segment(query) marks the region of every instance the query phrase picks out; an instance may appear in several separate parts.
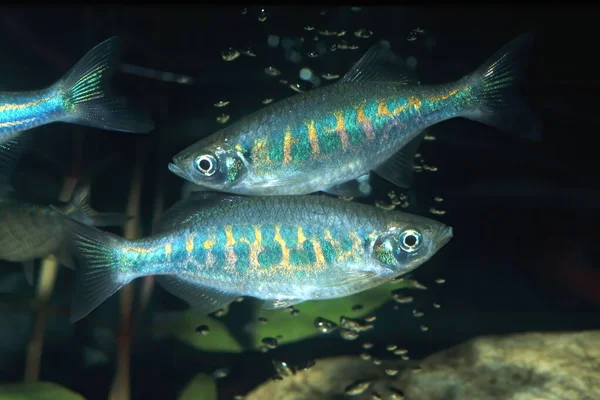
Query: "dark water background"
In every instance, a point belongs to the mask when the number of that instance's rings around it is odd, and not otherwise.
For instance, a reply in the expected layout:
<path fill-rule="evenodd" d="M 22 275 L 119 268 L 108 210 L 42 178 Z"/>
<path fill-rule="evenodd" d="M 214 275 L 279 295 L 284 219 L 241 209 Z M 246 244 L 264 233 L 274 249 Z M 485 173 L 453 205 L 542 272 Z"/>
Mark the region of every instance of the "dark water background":
<path fill-rule="evenodd" d="M 410 197 L 415 200 L 409 211 L 439 219 L 455 228 L 455 238 L 434 258 L 415 272 L 414 277 L 432 289 L 417 297 L 415 306 L 439 302 L 443 307 L 427 319 L 429 331 L 423 333 L 409 311 L 392 311 L 390 302 L 377 312 L 377 328 L 364 337 L 375 343 L 401 340 L 416 359 L 478 335 L 516 332 L 596 329 L 600 327 L 600 274 L 597 245 L 600 208 L 596 137 L 598 82 L 595 58 L 597 12 L 593 9 L 530 8 L 509 6 L 494 8 L 397 8 L 327 9 L 324 16 L 318 8 L 266 7 L 267 21 L 258 22 L 259 8 L 250 7 L 244 16 L 240 8 L 142 8 L 4 9 L 0 15 L 1 90 L 27 90 L 46 86 L 58 78 L 91 47 L 114 34 L 124 38 L 124 63 L 193 76 L 195 85 L 171 83 L 118 73 L 115 85 L 153 113 L 157 129 L 148 137 L 100 131 L 61 123 L 36 128 L 34 150 L 23 157 L 13 182 L 22 195 L 43 203 L 55 202 L 64 174 L 78 174 L 92 180 L 93 206 L 104 211 L 124 211 L 135 159 L 144 156 L 141 212 L 145 234 L 149 233 L 157 187 L 163 187 L 166 206 L 178 199 L 183 181 L 167 171 L 169 158 L 187 145 L 221 128 L 215 118 L 224 112 L 232 115 L 228 124 L 261 107 L 263 98 L 280 99 L 295 93 L 277 80 L 281 78 L 296 82 L 300 68 L 309 66 L 319 73 L 342 74 L 377 40 L 386 38 L 401 57 L 416 56 L 418 75 L 422 83 L 443 83 L 468 74 L 504 44 L 525 31 L 536 29 L 536 41 L 525 89 L 529 100 L 544 122 L 544 140 L 538 144 L 521 141 L 474 122 L 457 119 L 438 124 L 432 131 L 437 140 L 426 144 L 422 152 L 426 161 L 439 167 L 439 172 L 418 174 Z M 142 329 L 135 338 L 132 357 L 132 395 L 134 399 L 171 398 L 198 372 L 211 372 L 226 365 L 232 372 L 218 383 L 222 399 L 246 392 L 273 374 L 272 358 L 296 361 L 360 352 L 360 343 L 321 337 L 282 347 L 266 354 L 253 352 L 236 355 L 201 353 L 173 339 L 152 342 Z M 114 372 L 114 359 L 95 367 L 82 368 L 83 347 L 100 340 L 86 321 L 73 325 L 61 314 L 49 318 L 40 379 L 60 383 L 92 399 L 106 398 Z M 22 381 L 25 351 L 33 319 L 31 311 L 0 308 L 0 383 Z M 318 29 L 347 30 L 344 40 L 361 45 L 359 50 L 329 52 L 314 59 L 306 57 Z M 0 291 L 33 297 L 18 264 L 0 264 Z M 267 35 L 304 39 L 301 63 L 286 62 L 282 50 L 267 47 Z M 61 268 L 52 302 L 68 308 L 73 273 Z M 162 311 L 186 307 L 157 287 L 149 310 Z M 244 303 L 224 319 L 241 341 L 246 316 Z M 256 56 L 224 62 L 220 54 L 231 46 L 241 50 L 251 47 Z M 118 296 L 114 296 L 98 312 L 118 325 Z M 444 217 L 429 214 L 435 196 L 444 196 Z M 84 141 L 80 165 L 73 170 L 71 159 L 78 138 Z M 370 39 L 357 39 L 352 33 L 361 27 L 375 32 Z M 263 69 L 271 64 L 284 72 L 277 78 L 267 76 Z M 416 27 L 427 32 L 413 43 L 405 40 Z M 377 198 L 384 198 L 389 186 L 379 180 Z M 225 109 L 212 106 L 223 98 L 232 101 Z M 433 283 L 439 276 L 448 280 L 443 286 Z M 305 31 L 307 24 L 317 27 L 315 31 Z"/>

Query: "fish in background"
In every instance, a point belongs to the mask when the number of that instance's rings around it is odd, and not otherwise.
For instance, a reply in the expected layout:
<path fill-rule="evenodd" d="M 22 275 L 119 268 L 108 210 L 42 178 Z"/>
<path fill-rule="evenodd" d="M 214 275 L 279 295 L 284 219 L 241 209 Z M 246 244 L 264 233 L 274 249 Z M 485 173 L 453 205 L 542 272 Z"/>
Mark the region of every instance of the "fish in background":
<path fill-rule="evenodd" d="M 12 262 L 20 262 L 24 264 L 26 277 L 29 283 L 33 283 L 33 276 L 34 260 L 55 253 L 61 263 L 68 267 L 72 266 L 71 258 L 65 243 L 65 229 L 60 213 L 48 206 L 24 202 L 18 199 L 15 192 L 11 190 L 1 190 L 0 195 L 0 259 Z M 89 203 L 89 185 L 84 185 L 76 189 L 71 202 L 58 208 L 59 211 L 83 223 L 99 226 L 121 226 L 129 217 L 124 214 L 114 213 L 99 213 L 92 208 Z"/>
<path fill-rule="evenodd" d="M 427 128 L 442 121 L 457 117 L 468 118 L 534 141 L 541 137 L 541 123 L 518 94 L 519 84 L 525 72 L 529 52 L 533 41 L 533 33 L 516 38 L 498 51 L 475 72 L 451 83 L 439 85 L 421 85 L 405 63 L 392 53 L 389 42 L 382 41 L 371 47 L 339 82 L 289 97 L 266 107 L 190 146 L 174 156 L 168 168 L 175 174 L 207 189 L 244 195 L 298 195 L 321 191 L 343 196 L 362 196 L 370 193 L 369 175 L 372 171 L 399 187 L 406 188 L 412 185 L 414 156 Z"/>
<path fill-rule="evenodd" d="M 23 92 L 0 92 L 0 145 L 9 144 L 25 131 L 39 126 L 59 121 L 109 130 L 138 133 L 145 133 L 153 130 L 153 123 L 148 116 L 133 111 L 126 107 L 123 101 L 111 94 L 109 86 L 110 79 L 118 66 L 121 46 L 120 38 L 114 37 L 99 44 L 92 49 L 59 80 L 48 88 Z"/>
<path fill-rule="evenodd" d="M 215 193 L 195 192 L 188 198 L 177 203 L 164 214 L 154 234 L 142 239 L 128 240 L 64 216 L 76 257 L 79 261 L 72 307 L 72 322 L 82 319 L 123 286 L 139 277 L 155 275 L 158 282 L 173 294 L 185 300 L 202 313 L 208 314 L 228 304 L 240 296 L 249 296 L 265 300 L 263 308 L 278 309 L 309 300 L 344 297 L 374 287 L 413 270 L 428 260 L 452 238 L 452 228 L 428 218 L 346 201 L 326 196 L 237 196 Z"/>

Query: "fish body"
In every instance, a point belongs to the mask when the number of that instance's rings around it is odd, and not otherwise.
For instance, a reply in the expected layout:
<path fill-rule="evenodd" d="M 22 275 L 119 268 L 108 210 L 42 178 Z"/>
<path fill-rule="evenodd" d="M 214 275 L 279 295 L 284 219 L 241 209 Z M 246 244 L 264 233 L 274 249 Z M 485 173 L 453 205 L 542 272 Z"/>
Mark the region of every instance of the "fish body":
<path fill-rule="evenodd" d="M 119 39 L 115 37 L 102 42 L 91 50 L 57 82 L 49 87 L 35 91 L 21 92 L 0 92 L 0 144 L 16 139 L 22 132 L 43 125 L 60 121 L 106 129 L 128 132 L 149 132 L 154 126 L 146 116 L 136 114 L 126 108 L 123 102 L 111 95 L 109 88 L 110 79 L 118 64 L 118 58 L 120 46 Z"/>
<path fill-rule="evenodd" d="M 0 197 L 0 259 L 8 261 L 25 263 L 27 280 L 32 281 L 33 273 L 30 269 L 34 266 L 28 262 L 52 253 L 58 253 L 65 241 L 66 231 L 60 213 L 48 206 L 23 202 L 15 198 L 12 192 L 5 192 Z M 60 207 L 60 211 L 82 222 L 99 226 L 111 226 L 123 224 L 127 218 L 124 214 L 110 213 L 98 213 L 89 206 L 89 186 L 83 186 L 76 191 L 71 202 Z M 56 254 L 64 258 L 65 254 Z M 68 262 L 70 260 L 64 259 L 60 261 Z"/>
<path fill-rule="evenodd" d="M 535 136 L 539 134 L 536 120 L 514 92 L 521 70 L 521 53 L 530 46 L 531 37 L 526 36 L 517 39 L 503 48 L 474 73 L 454 82 L 441 85 L 421 85 L 404 70 L 385 42 L 373 46 L 340 82 L 281 100 L 194 144 L 176 155 L 169 167 L 176 174 L 197 184 L 221 191 L 250 195 L 285 195 L 306 194 L 321 190 L 339 194 L 342 185 L 375 172 L 399 186 L 409 187 L 412 179 L 412 160 L 423 131 L 434 124 L 454 117 L 465 117 L 525 136 Z"/>
<path fill-rule="evenodd" d="M 243 295 L 266 300 L 266 308 L 280 308 L 308 300 L 342 297 L 371 288 L 412 270 L 427 260 L 452 237 L 452 230 L 443 224 L 423 217 L 397 212 L 389 212 L 374 207 L 322 196 L 279 196 L 255 197 L 223 196 L 203 193 L 181 202 L 165 214 L 159 232 L 147 238 L 129 241 L 68 219 L 76 251 L 84 265 L 81 282 L 76 288 L 73 319 L 81 319 L 123 285 L 136 278 L 149 275 L 158 275 L 157 279 L 166 289 L 207 313 L 214 311 Z"/>

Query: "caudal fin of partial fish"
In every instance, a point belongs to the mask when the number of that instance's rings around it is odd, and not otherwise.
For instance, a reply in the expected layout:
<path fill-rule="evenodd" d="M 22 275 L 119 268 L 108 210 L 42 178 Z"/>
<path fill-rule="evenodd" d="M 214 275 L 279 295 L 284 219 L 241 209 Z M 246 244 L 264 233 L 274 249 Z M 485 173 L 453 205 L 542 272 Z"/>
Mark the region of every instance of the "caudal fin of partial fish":
<path fill-rule="evenodd" d="M 477 105 L 461 114 L 466 118 L 474 120 L 497 128 L 508 133 L 532 140 L 541 140 L 541 122 L 537 115 L 529 108 L 519 91 L 525 73 L 534 39 L 533 31 L 512 40 L 498 51 L 477 70 L 467 78 Z"/>
<path fill-rule="evenodd" d="M 63 209 L 64 213 L 77 220 L 86 224 L 100 227 L 111 226 L 121 226 L 131 218 L 127 215 L 122 213 L 102 213 L 93 209 L 90 204 L 90 187 L 88 183 L 77 188 L 74 193 L 72 201 Z"/>
<path fill-rule="evenodd" d="M 121 45 L 119 38 L 113 37 L 97 45 L 91 50 L 57 83 L 64 96 L 64 102 L 66 109 L 66 115 L 60 120 L 67 122 L 109 130 L 138 133 L 145 133 L 151 131 L 154 126 L 149 116 L 140 112 L 136 112 L 126 106 L 124 99 L 117 98 L 111 94 L 109 84 L 114 71 L 118 68 Z"/>
<path fill-rule="evenodd" d="M 122 274 L 120 267 L 121 259 L 118 251 L 127 244 L 126 240 L 110 233 L 101 231 L 96 228 L 78 221 L 66 215 L 57 208 L 52 206 L 55 211 L 59 212 L 68 230 L 71 245 L 79 262 L 76 272 L 76 279 L 71 311 L 71 322 L 76 322 L 86 316 L 121 288 L 132 280 L 130 276 Z"/>

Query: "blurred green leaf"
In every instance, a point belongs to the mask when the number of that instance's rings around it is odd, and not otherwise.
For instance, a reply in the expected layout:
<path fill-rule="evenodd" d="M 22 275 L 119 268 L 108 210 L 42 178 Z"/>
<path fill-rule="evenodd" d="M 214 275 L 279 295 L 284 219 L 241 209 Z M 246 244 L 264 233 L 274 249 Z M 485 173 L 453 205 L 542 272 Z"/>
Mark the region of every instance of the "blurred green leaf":
<path fill-rule="evenodd" d="M 215 381 L 211 376 L 204 374 L 198 374 L 190 381 L 177 400 L 217 400 L 217 387 Z"/>
<path fill-rule="evenodd" d="M 394 282 L 386 283 L 370 290 L 361 292 L 354 295 L 335 299 L 303 302 L 293 307 L 301 312 L 295 316 L 285 310 L 265 310 L 261 308 L 263 302 L 257 302 L 254 318 L 255 323 L 259 317 L 266 317 L 269 321 L 264 325 L 256 323 L 252 340 L 253 349 L 259 349 L 262 345 L 261 340 L 266 337 L 276 337 L 280 334 L 283 338 L 278 340 L 278 344 L 290 343 L 320 334 L 314 325 L 315 318 L 320 317 L 327 319 L 337 324 L 342 315 L 352 318 L 359 318 L 367 315 L 392 299 L 391 292 L 398 289 L 427 289 L 417 281 L 404 279 Z M 355 312 L 351 310 L 357 304 L 363 307 Z"/>
<path fill-rule="evenodd" d="M 72 391 L 54 383 L 48 382 L 36 382 L 32 383 L 24 383 L 0 385 L 0 400 L 81 400 L 85 400 L 84 397 Z"/>
<path fill-rule="evenodd" d="M 226 325 L 222 322 L 214 318 L 200 314 L 191 308 L 185 311 L 174 313 L 165 313 L 156 316 L 153 328 L 154 337 L 174 336 L 195 348 L 203 351 L 226 352 L 238 353 L 244 350 L 242 346 L 230 333 Z M 195 330 L 200 326 L 205 325 L 209 328 L 208 334 L 204 334 Z"/>

